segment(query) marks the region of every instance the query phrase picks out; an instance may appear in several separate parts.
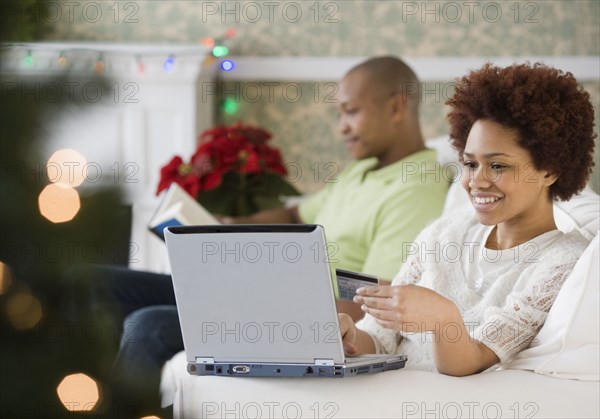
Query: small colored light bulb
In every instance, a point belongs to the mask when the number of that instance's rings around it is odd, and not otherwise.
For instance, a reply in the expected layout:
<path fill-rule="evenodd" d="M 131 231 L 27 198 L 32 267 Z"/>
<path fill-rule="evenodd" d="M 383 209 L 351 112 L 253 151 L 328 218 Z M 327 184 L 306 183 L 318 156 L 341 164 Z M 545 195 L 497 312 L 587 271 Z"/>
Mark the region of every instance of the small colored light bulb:
<path fill-rule="evenodd" d="M 209 66 L 217 59 L 212 55 L 208 55 L 210 56 L 206 56 L 203 62 L 204 67 L 205 66 Z"/>
<path fill-rule="evenodd" d="M 220 66 L 222 70 L 228 72 L 228 71 L 232 71 L 235 67 L 235 63 L 231 60 L 225 60 L 221 62 Z"/>
<path fill-rule="evenodd" d="M 221 57 L 226 56 L 229 52 L 228 48 L 224 46 L 218 45 L 220 46 L 215 46 L 212 51 L 212 54 L 216 57 Z"/>
<path fill-rule="evenodd" d="M 236 29 L 234 28 L 229 28 L 225 33 L 225 37 L 226 39 L 230 39 L 236 35 Z"/>
<path fill-rule="evenodd" d="M 96 61 L 95 66 L 95 71 L 98 73 L 103 73 L 105 69 L 105 64 L 102 58 L 100 58 Z"/>
<path fill-rule="evenodd" d="M 213 48 L 215 44 L 215 40 L 213 38 L 209 37 L 202 37 L 200 41 L 201 44 L 209 48 Z"/>
<path fill-rule="evenodd" d="M 165 61 L 163 65 L 163 69 L 168 72 L 169 71 L 170 71 L 173 69 L 175 60 L 173 55 L 170 55 Z"/>
<path fill-rule="evenodd" d="M 231 115 L 236 113 L 238 109 L 238 104 L 235 100 L 231 98 L 226 98 L 223 104 L 223 109 L 226 114 Z"/>
<path fill-rule="evenodd" d="M 61 53 L 57 60 L 58 65 L 63 68 L 67 66 L 68 62 L 68 60 L 67 56 L 63 53 Z"/>
<path fill-rule="evenodd" d="M 29 68 L 33 67 L 34 61 L 34 60 L 31 54 L 31 51 L 29 51 L 27 55 L 25 57 L 23 61 L 24 65 Z"/>
<path fill-rule="evenodd" d="M 142 57 L 137 56 L 136 58 L 137 66 L 137 70 L 138 74 L 144 74 L 145 72 L 145 67 L 144 63 L 141 58 Z"/>

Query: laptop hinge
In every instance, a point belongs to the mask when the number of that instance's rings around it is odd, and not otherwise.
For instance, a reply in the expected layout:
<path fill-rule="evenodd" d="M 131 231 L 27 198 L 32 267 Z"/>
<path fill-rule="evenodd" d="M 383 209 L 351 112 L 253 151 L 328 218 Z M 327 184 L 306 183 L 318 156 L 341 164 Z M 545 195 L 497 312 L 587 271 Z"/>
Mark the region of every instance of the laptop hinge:
<path fill-rule="evenodd" d="M 214 364 L 214 358 L 212 357 L 196 357 L 194 361 L 198 364 Z"/>
<path fill-rule="evenodd" d="M 334 365 L 334 361 L 331 359 L 315 359 L 315 365 L 319 365 L 332 366 Z"/>

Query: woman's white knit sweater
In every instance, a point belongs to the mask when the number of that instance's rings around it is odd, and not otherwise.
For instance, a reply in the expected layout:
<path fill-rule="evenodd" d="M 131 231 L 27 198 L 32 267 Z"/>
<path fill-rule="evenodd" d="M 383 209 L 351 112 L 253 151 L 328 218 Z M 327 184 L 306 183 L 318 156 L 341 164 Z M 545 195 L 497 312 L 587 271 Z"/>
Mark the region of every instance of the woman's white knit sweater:
<path fill-rule="evenodd" d="M 415 284 L 432 289 L 454 302 L 460 311 L 466 328 L 471 337 L 483 343 L 496 353 L 502 364 L 530 344 L 543 324 L 559 290 L 588 243 L 577 232 L 565 234 L 557 231 L 549 232 L 514 248 L 501 251 L 493 251 L 483 248 L 491 227 L 480 226 L 475 217 L 460 220 L 454 217 L 439 219 L 422 232 L 408 250 L 410 255 L 393 281 L 392 285 Z M 433 333 L 409 333 L 383 328 L 369 314 L 356 325 L 372 336 L 378 353 L 391 353 L 406 354 L 408 358 L 407 366 L 416 369 L 435 370 L 432 345 Z M 460 329 L 454 324 L 439 326 L 440 338 L 455 340 Z"/>

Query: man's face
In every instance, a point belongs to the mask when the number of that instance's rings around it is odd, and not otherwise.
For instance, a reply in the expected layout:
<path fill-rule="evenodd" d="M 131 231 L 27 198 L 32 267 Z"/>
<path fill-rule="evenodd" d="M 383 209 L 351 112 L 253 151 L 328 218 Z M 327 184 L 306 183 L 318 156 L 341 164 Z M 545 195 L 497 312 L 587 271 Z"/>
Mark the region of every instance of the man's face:
<path fill-rule="evenodd" d="M 386 154 L 391 145 L 389 132 L 390 122 L 386 107 L 387 99 L 374 90 L 373 82 L 363 71 L 355 71 L 343 78 L 340 83 L 337 96 L 338 128 L 351 155 L 356 159 L 363 159 L 371 157 L 380 157 Z"/>

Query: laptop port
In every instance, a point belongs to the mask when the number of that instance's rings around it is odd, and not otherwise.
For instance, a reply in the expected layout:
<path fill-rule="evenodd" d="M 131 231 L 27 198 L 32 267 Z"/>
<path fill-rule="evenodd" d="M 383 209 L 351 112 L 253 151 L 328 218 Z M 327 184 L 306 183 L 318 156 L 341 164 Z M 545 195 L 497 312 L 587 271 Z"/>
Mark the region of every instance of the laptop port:
<path fill-rule="evenodd" d="M 305 375 L 308 375 L 313 374 L 314 371 L 313 371 L 312 367 L 307 367 L 305 370 Z"/>
<path fill-rule="evenodd" d="M 241 374 L 246 374 L 250 372 L 250 367 L 246 365 L 237 365 L 232 367 L 232 369 L 234 373 Z"/>
<path fill-rule="evenodd" d="M 370 371 L 370 366 L 366 365 L 368 366 L 362 366 L 357 368 L 357 375 L 367 373 Z"/>

